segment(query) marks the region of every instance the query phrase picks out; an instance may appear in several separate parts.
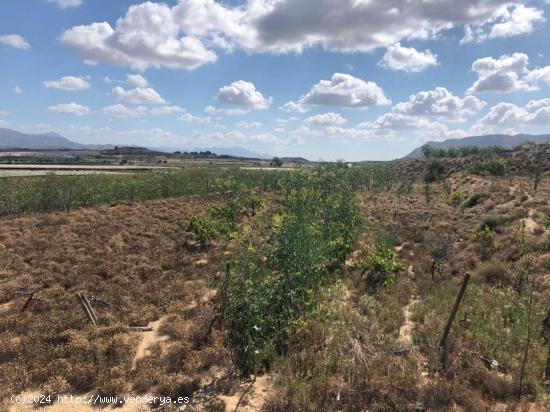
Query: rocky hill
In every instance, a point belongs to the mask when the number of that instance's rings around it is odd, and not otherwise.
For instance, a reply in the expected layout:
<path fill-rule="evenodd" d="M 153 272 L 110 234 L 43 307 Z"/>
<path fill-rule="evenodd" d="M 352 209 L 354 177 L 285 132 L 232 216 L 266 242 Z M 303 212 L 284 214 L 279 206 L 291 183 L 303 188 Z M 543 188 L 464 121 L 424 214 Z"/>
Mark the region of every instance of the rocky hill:
<path fill-rule="evenodd" d="M 498 156 L 505 159 L 509 163 L 511 174 L 524 176 L 532 174 L 540 165 L 542 172 L 550 172 L 550 144 L 524 144 L 513 148 L 503 150 Z M 446 174 L 452 174 L 463 170 L 471 163 L 489 158 L 492 155 L 474 155 L 469 157 L 453 158 L 408 158 L 398 161 L 397 169 L 400 176 L 410 178 L 418 178 L 425 175 L 431 162 L 435 160 L 440 161 L 444 166 Z"/>
<path fill-rule="evenodd" d="M 499 146 L 509 149 L 526 142 L 541 143 L 550 143 L 550 134 L 538 135 L 520 134 L 514 135 L 495 134 L 491 135 L 473 136 L 457 139 L 449 139 L 439 142 L 429 142 L 417 148 L 404 158 L 423 158 L 424 156 L 422 150 L 423 146 L 429 146 L 435 149 L 446 149 L 473 146 L 481 148 L 486 148 L 492 146 Z"/>

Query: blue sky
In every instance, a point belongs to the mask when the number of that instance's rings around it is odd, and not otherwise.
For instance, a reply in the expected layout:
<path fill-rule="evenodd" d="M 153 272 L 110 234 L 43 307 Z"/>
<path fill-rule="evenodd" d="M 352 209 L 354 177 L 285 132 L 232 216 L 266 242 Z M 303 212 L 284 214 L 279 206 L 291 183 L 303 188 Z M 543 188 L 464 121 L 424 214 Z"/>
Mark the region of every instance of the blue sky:
<path fill-rule="evenodd" d="M 27 132 L 57 132 L 77 142 L 127 144 L 185 149 L 241 146 L 264 154 L 331 160 L 390 159 L 400 157 L 426 141 L 491 133 L 548 133 L 550 122 L 550 49 L 550 1 L 450 0 L 259 0 L 240 1 L 188 0 L 157 2 L 82 0 L 4 0 L 0 8 L 0 126 Z"/>

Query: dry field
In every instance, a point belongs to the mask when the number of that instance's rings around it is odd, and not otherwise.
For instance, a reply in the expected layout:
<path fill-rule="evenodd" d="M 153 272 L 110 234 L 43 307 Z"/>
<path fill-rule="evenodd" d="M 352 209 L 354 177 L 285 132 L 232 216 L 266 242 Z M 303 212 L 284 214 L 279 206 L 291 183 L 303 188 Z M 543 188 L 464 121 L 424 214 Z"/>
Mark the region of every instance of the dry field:
<path fill-rule="evenodd" d="M 17 394 L 145 394 L 190 397 L 193 403 L 180 410 L 302 411 L 307 410 L 443 410 L 471 411 L 544 410 L 550 406 L 544 375 L 548 345 L 541 336 L 550 298 L 550 179 L 545 178 L 536 193 L 527 177 L 505 178 L 468 176 L 457 172 L 444 184 L 415 184 L 407 193 L 362 191 L 357 195 L 365 224 L 353 253 L 347 259 L 342 278 L 324 291 L 317 311 L 291 336 L 288 350 L 277 358 L 268 372 L 251 380 L 238 374 L 224 324 L 218 321 L 219 302 L 212 282 L 228 245 L 217 242 L 206 250 L 185 239 L 190 219 L 227 200 L 221 196 L 191 197 L 74 210 L 69 213 L 36 214 L 0 222 L 0 399 L 6 399 L 2 407 L 15 411 L 27 409 L 11 404 L 8 397 Z M 397 264 L 395 279 L 374 285 L 365 268 L 381 234 L 390 240 Z M 465 273 L 473 275 L 451 331 L 447 359 L 442 367 L 438 341 Z M 91 327 L 74 294 L 85 293 L 98 316 L 100 327 Z M 518 381 L 526 343 L 530 343 L 525 369 L 522 401 L 516 402 Z M 43 410 L 94 410 L 88 407 L 62 409 L 58 404 Z M 150 409 L 128 404 L 117 410 L 129 411 Z M 459 193 L 463 207 L 453 205 L 451 193 Z M 463 206 L 475 193 L 483 193 L 474 205 Z M 240 222 L 259 220 L 265 211 L 254 217 L 241 215 Z M 150 327 L 147 331 L 135 331 L 128 327 Z M 481 228 L 491 226 L 490 236 Z M 527 312 L 531 288 L 531 312 Z M 166 405 L 158 410 L 176 410 Z"/>

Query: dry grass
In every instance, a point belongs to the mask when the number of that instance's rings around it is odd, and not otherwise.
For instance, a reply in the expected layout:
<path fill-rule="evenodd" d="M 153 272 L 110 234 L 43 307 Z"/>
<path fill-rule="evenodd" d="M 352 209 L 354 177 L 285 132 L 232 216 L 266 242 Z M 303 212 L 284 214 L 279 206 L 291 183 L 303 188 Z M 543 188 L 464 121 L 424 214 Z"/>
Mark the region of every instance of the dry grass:
<path fill-rule="evenodd" d="M 34 389 L 56 393 L 79 393 L 92 391 L 102 394 L 117 395 L 143 392 L 168 396 L 188 396 L 203 384 L 212 382 L 231 370 L 230 351 L 225 347 L 224 334 L 212 321 L 215 315 L 210 279 L 217 269 L 220 252 L 215 246 L 206 251 L 191 251 L 185 247 L 185 229 L 191 217 L 203 213 L 221 199 L 192 197 L 175 200 L 162 200 L 139 204 L 78 210 L 68 215 L 54 213 L 0 221 L 0 304 L 3 309 L 0 324 L 0 400 L 27 389 Z M 164 319 L 159 328 L 159 333 L 168 337 L 146 350 L 150 354 L 137 361 L 134 369 L 132 365 L 142 334 L 130 331 L 127 326 L 145 326 L 160 318 Z M 76 292 L 86 293 L 99 318 L 100 328 L 90 326 L 75 296 Z M 27 297 L 17 294 L 37 291 L 25 312 L 21 312 Z"/>

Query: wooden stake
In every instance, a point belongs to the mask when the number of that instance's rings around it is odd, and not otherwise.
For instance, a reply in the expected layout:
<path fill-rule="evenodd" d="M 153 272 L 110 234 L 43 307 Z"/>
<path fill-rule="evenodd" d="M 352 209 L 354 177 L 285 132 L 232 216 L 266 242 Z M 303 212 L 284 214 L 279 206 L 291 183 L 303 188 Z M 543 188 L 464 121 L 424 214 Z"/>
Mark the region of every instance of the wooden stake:
<path fill-rule="evenodd" d="M 93 309 L 88 299 L 84 293 L 82 296 L 84 302 L 88 308 L 88 310 L 92 316 L 94 320 L 95 324 L 99 324 L 99 322 L 94 310 Z"/>
<path fill-rule="evenodd" d="M 85 302 L 84 297 L 82 294 L 78 293 L 76 295 L 88 319 L 93 325 L 97 325 L 97 323 L 94 317 L 91 313 L 88 307 Z"/>
<path fill-rule="evenodd" d="M 470 275 L 468 272 L 464 277 L 461 287 L 455 301 L 450 315 L 445 328 L 444 332 L 440 341 L 439 346 L 443 349 L 441 361 L 445 366 L 447 359 L 447 339 L 461 302 L 462 302 L 464 295 L 470 279 Z"/>

